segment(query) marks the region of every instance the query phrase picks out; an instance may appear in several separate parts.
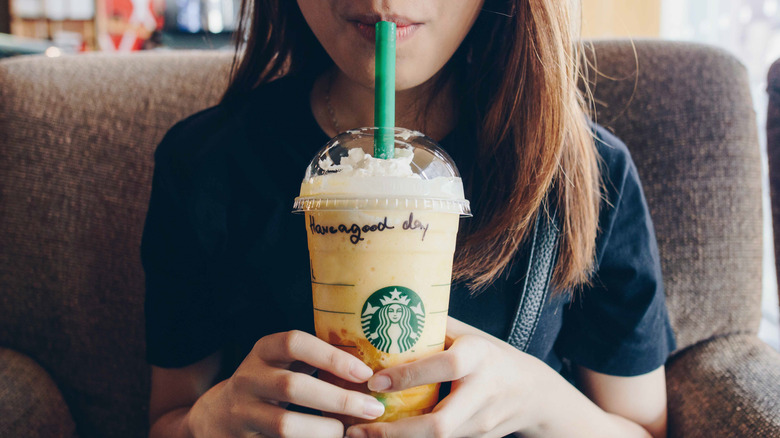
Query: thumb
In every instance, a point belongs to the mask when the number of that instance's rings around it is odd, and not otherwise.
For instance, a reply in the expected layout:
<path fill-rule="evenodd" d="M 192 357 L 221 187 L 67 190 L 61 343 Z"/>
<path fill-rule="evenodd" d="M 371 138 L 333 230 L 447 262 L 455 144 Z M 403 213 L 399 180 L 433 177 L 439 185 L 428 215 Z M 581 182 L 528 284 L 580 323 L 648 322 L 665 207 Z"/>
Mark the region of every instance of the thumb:
<path fill-rule="evenodd" d="M 449 315 L 447 322 L 445 345 L 448 349 L 456 339 L 468 335 L 474 335 L 486 338 L 494 342 L 503 343 L 501 340 L 487 333 L 461 321 L 450 316 Z"/>
<path fill-rule="evenodd" d="M 447 321 L 445 345 L 448 349 L 454 340 L 465 335 L 483 334 L 485 333 L 472 326 L 450 316 L 449 316 Z"/>

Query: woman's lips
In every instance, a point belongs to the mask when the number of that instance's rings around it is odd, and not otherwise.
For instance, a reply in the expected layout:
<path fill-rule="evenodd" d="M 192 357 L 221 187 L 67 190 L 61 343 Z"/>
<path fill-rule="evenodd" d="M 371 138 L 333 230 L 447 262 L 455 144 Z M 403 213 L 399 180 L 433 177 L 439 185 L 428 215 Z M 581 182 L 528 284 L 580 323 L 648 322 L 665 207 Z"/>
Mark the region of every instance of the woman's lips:
<path fill-rule="evenodd" d="M 400 43 L 412 37 L 416 30 L 420 28 L 422 24 L 416 23 L 411 23 L 409 24 L 396 24 L 396 42 Z M 376 38 L 375 29 L 375 24 L 369 24 L 359 21 L 350 21 L 350 24 L 354 26 L 359 34 L 369 41 L 374 43 Z"/>

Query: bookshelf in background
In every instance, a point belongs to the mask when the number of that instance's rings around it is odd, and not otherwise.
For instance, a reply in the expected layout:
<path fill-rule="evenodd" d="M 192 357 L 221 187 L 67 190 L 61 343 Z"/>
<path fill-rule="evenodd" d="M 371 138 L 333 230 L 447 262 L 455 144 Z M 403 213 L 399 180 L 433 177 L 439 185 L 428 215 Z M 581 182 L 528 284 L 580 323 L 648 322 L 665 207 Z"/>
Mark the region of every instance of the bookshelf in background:
<path fill-rule="evenodd" d="M 162 29 L 165 6 L 164 0 L 10 0 L 11 22 L 11 33 L 16 36 L 40 39 L 51 41 L 66 53 L 97 50 L 110 51 L 129 51 L 147 48 L 155 35 Z"/>
<path fill-rule="evenodd" d="M 75 51 L 96 50 L 96 42 L 95 5 L 94 0 L 10 0 L 11 33 L 16 36 L 46 40 L 50 40 L 67 51 Z"/>

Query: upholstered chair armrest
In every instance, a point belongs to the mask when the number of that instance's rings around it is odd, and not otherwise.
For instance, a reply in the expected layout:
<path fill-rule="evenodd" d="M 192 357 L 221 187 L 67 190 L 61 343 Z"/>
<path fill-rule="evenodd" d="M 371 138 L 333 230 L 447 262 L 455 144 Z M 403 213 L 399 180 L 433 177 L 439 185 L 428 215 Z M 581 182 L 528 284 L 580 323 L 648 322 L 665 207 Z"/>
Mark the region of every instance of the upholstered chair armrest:
<path fill-rule="evenodd" d="M 667 366 L 667 377 L 670 437 L 780 437 L 780 355 L 753 335 L 740 334 L 717 338 L 694 346 L 678 354 Z"/>
<path fill-rule="evenodd" d="M 0 347 L 0 414 L 0 437 L 42 437 L 68 438 L 77 436 L 74 421 L 60 391 L 48 373 L 32 359 L 18 352 Z"/>

